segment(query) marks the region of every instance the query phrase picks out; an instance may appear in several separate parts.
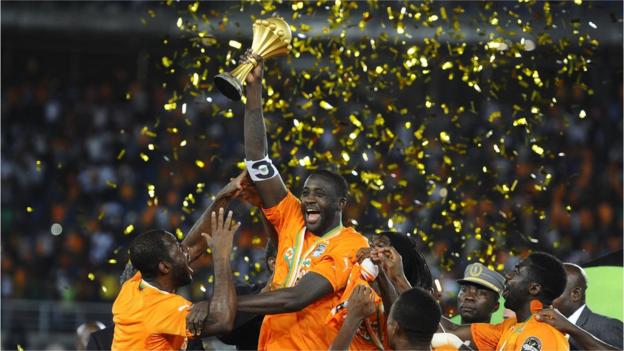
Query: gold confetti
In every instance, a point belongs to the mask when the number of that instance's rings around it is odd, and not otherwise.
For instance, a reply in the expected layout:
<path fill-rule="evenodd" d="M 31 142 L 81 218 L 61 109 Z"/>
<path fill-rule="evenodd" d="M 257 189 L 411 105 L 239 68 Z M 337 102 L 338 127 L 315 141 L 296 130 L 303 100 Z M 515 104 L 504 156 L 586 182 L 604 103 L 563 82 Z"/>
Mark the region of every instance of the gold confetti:
<path fill-rule="evenodd" d="M 541 147 L 535 144 L 534 143 L 531 147 L 532 151 L 541 156 L 544 152 L 544 149 Z"/>
<path fill-rule="evenodd" d="M 117 260 L 113 258 L 112 258 L 108 260 L 108 263 L 111 264 L 116 264 L 117 262 Z"/>
<path fill-rule="evenodd" d="M 133 224 L 129 224 L 124 230 L 124 234 L 127 235 L 128 235 L 134 231 L 134 226 Z"/>
<path fill-rule="evenodd" d="M 325 101 L 320 101 L 319 106 L 324 109 L 327 110 L 332 110 L 335 108 L 332 105 Z"/>
<path fill-rule="evenodd" d="M 95 274 L 93 273 L 88 273 L 88 279 L 92 281 L 95 279 Z"/>
<path fill-rule="evenodd" d="M 200 160 L 196 160 L 195 162 L 196 166 L 200 168 L 204 168 L 205 167 L 205 163 L 204 162 Z"/>
<path fill-rule="evenodd" d="M 33 208 L 31 206 L 27 206 L 26 209 L 27 212 L 29 213 L 33 212 Z"/>
<path fill-rule="evenodd" d="M 230 40 L 228 43 L 229 46 L 236 49 L 240 49 L 242 46 L 243 45 L 239 42 L 234 40 Z"/>
<path fill-rule="evenodd" d="M 440 140 L 445 143 L 450 143 L 450 136 L 447 132 L 443 131 L 439 133 L 440 137 Z"/>

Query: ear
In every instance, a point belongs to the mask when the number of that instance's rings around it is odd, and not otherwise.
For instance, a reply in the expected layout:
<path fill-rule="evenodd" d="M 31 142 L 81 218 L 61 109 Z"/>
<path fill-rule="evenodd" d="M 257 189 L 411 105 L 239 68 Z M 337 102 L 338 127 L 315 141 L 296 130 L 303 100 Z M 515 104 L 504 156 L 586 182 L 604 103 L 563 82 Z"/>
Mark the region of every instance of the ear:
<path fill-rule="evenodd" d="M 542 285 L 536 282 L 531 282 L 528 287 L 528 291 L 530 295 L 535 296 L 539 295 L 542 291 Z"/>
<path fill-rule="evenodd" d="M 582 297 L 583 293 L 581 288 L 579 287 L 574 287 L 570 293 L 570 297 L 573 302 L 577 302 L 582 300 Z"/>
<path fill-rule="evenodd" d="M 387 323 L 387 328 L 388 338 L 391 339 L 397 334 L 398 324 L 393 320 L 388 320 Z"/>
<path fill-rule="evenodd" d="M 161 274 L 165 275 L 169 273 L 171 269 L 171 264 L 168 262 L 164 261 L 160 261 L 158 267 Z"/>
<path fill-rule="evenodd" d="M 270 257 L 267 259 L 267 263 L 268 265 L 270 270 L 273 271 L 275 270 L 275 266 L 276 258 L 274 257 Z"/>
<path fill-rule="evenodd" d="M 340 197 L 338 201 L 338 205 L 341 211 L 343 210 L 346 205 L 347 201 L 346 197 Z"/>

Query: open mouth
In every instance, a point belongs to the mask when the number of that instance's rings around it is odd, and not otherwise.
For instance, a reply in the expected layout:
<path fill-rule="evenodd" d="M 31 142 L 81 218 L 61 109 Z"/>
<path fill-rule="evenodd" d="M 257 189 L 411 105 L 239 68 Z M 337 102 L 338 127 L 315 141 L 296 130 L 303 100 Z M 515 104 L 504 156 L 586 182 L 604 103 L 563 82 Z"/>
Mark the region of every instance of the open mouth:
<path fill-rule="evenodd" d="M 320 211 L 315 210 L 311 209 L 306 209 L 305 214 L 306 223 L 311 224 L 315 224 L 319 222 L 321 218 L 321 214 Z"/>

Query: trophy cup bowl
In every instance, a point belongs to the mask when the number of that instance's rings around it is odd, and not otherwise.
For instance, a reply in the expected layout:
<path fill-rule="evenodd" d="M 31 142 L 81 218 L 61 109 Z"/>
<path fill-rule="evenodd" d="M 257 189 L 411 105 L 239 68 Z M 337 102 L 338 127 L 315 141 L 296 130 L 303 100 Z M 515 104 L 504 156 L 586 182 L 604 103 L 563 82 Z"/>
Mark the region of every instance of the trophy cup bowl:
<path fill-rule="evenodd" d="M 256 20 L 253 26 L 253 38 L 251 52 L 260 56 L 265 60 L 273 57 L 285 55 L 289 53 L 291 48 L 292 33 L 288 24 L 284 19 L 276 17 L 262 20 Z M 241 99 L 243 91 L 243 85 L 247 76 L 259 63 L 250 56 L 250 61 L 240 64 L 233 71 L 219 74 L 214 77 L 214 82 L 219 91 L 231 100 L 238 101 Z"/>

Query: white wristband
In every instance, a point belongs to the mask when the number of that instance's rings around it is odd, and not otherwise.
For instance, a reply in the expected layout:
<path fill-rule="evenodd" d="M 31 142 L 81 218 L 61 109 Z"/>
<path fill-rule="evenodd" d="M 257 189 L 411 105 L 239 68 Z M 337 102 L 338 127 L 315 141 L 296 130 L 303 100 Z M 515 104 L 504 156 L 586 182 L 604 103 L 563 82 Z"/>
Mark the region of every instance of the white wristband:
<path fill-rule="evenodd" d="M 245 160 L 246 167 L 251 178 L 254 182 L 267 180 L 279 175 L 278 171 L 272 163 L 271 159 L 266 155 L 263 159 L 254 161 Z"/>

